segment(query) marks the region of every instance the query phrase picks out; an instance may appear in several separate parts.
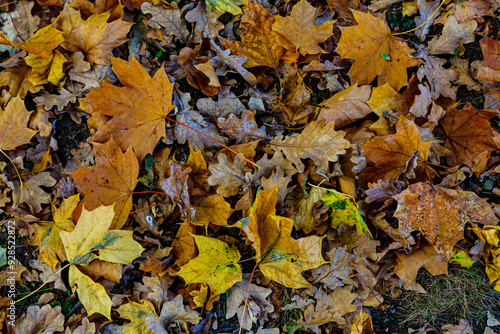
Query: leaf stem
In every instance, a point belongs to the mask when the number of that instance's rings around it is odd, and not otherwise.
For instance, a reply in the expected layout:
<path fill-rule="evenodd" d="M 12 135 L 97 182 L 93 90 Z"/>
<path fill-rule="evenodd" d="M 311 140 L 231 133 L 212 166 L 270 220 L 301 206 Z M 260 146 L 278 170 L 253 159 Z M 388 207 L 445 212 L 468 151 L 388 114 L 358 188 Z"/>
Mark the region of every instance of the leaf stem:
<path fill-rule="evenodd" d="M 16 166 L 10 157 L 1 149 L 0 148 L 0 153 L 2 153 L 10 162 L 13 166 L 19 179 L 21 189 L 22 188 L 24 187 L 24 185 L 19 172 Z"/>
<path fill-rule="evenodd" d="M 240 321 L 240 325 L 238 334 L 241 334 L 242 327 L 246 312 L 247 305 L 249 296 L 249 293 L 253 276 L 258 265 L 258 263 L 256 263 L 254 267 L 250 276 L 245 301 L 244 307 L 241 320 Z"/>
<path fill-rule="evenodd" d="M 69 263 L 63 267 L 55 273 L 44 283 L 39 287 L 35 290 L 29 294 L 20 299 L 15 301 L 15 303 L 18 303 L 34 294 L 44 287 L 44 286 L 50 282 L 50 280 L 60 273 L 63 270 L 67 267 L 71 265 L 73 263 Z"/>

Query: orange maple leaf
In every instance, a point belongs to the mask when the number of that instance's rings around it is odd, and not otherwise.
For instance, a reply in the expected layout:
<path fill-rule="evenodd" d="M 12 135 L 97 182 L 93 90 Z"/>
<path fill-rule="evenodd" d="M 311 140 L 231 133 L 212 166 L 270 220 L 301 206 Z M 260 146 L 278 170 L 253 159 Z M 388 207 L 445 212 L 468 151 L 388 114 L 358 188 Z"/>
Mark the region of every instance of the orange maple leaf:
<path fill-rule="evenodd" d="M 387 82 L 394 88 L 398 90 L 407 84 L 407 72 L 405 68 L 418 65 L 419 61 L 409 56 L 408 52 L 412 51 L 405 43 L 398 38 L 391 35 L 391 31 L 385 22 L 368 13 L 353 11 L 354 16 L 358 24 L 357 26 L 345 27 L 341 27 L 342 32 L 342 36 L 336 51 L 344 57 L 354 59 L 355 61 L 348 73 L 352 82 L 361 85 L 365 85 L 370 84 L 378 75 L 378 83 L 381 85 Z"/>
<path fill-rule="evenodd" d="M 276 33 L 271 29 L 275 21 L 274 16 L 260 4 L 254 1 L 249 1 L 248 10 L 247 14 L 241 22 L 239 31 L 241 42 L 227 39 L 219 36 L 219 40 L 224 48 L 229 48 L 233 54 L 246 56 L 247 60 L 244 65 L 246 67 L 265 66 L 272 67 L 276 67 L 283 55 L 284 51 L 282 47 L 278 44 Z"/>
<path fill-rule="evenodd" d="M 139 172 L 139 164 L 131 148 L 127 149 L 124 154 L 113 138 L 110 141 L 104 144 L 94 143 L 95 159 L 95 166 L 89 167 L 81 167 L 70 174 L 77 186 L 85 195 L 84 201 L 86 209 L 91 211 L 102 205 L 110 205 L 114 203 L 114 217 L 111 225 L 111 229 L 120 229 L 124 224 L 132 208 L 132 193 L 137 183 L 137 179 Z"/>
<path fill-rule="evenodd" d="M 152 152 L 160 139 L 165 135 L 165 117 L 174 108 L 171 102 L 173 85 L 169 80 L 163 68 L 151 78 L 147 72 L 134 57 L 129 62 L 116 58 L 111 58 L 112 67 L 124 87 L 117 87 L 105 82 L 101 87 L 95 88 L 88 94 L 88 98 L 93 107 L 95 112 L 114 117 L 100 127 L 93 137 L 93 141 L 103 143 L 113 137 L 124 152 L 130 143 L 140 162 L 147 154 Z"/>

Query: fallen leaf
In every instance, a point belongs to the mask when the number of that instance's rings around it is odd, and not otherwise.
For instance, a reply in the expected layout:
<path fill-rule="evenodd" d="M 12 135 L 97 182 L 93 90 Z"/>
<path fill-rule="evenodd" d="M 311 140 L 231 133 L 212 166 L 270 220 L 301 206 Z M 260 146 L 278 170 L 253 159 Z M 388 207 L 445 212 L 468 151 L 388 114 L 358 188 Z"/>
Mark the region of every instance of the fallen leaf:
<path fill-rule="evenodd" d="M 201 114 L 193 110 L 189 110 L 177 116 L 177 122 L 184 124 L 192 128 L 192 130 L 182 125 L 178 124 L 175 125 L 175 135 L 179 143 L 183 144 L 189 142 L 190 147 L 195 150 L 198 151 L 208 148 L 220 147 L 221 145 L 208 138 L 197 133 L 193 133 L 193 129 L 202 133 L 213 139 L 227 145 L 227 138 L 220 135 L 218 130 L 214 123 L 207 118 L 204 118 Z"/>
<path fill-rule="evenodd" d="M 325 52 L 318 44 L 323 42 L 333 34 L 333 21 L 325 22 L 317 26 L 314 22 L 316 11 L 314 7 L 306 0 L 302 0 L 292 8 L 292 12 L 290 16 L 286 17 L 275 15 L 276 22 L 272 24 L 272 30 L 277 34 L 279 43 L 289 51 L 300 52 L 301 55 L 324 53 Z"/>
<path fill-rule="evenodd" d="M 210 287 L 211 295 L 211 299 L 218 295 L 225 292 L 236 283 L 242 281 L 242 273 L 240 265 L 237 263 L 241 257 L 239 251 L 235 248 L 220 240 L 199 235 L 193 235 L 199 251 L 199 255 L 181 267 L 177 275 L 183 278 L 186 284 L 199 283 L 206 283 Z"/>
<path fill-rule="evenodd" d="M 174 108 L 171 102 L 173 85 L 169 80 L 164 70 L 159 70 L 152 78 L 134 57 L 129 62 L 116 58 L 111 58 L 113 70 L 125 87 L 116 87 L 104 81 L 101 87 L 95 88 L 87 95 L 89 100 L 92 105 L 94 112 L 113 117 L 98 129 L 93 136 L 93 141 L 102 143 L 106 142 L 112 137 L 124 152 L 131 145 L 140 162 L 147 154 L 152 152 L 160 139 L 165 136 L 165 117 Z"/>
<path fill-rule="evenodd" d="M 487 36 L 485 36 L 480 40 L 480 44 L 484 59 L 486 66 L 494 70 L 500 70 L 500 41 L 495 40 Z"/>
<path fill-rule="evenodd" d="M 183 306 L 183 297 L 178 294 L 175 298 L 164 303 L 161 312 L 159 316 L 153 316 L 145 319 L 144 322 L 154 334 L 167 334 L 172 332 L 164 329 L 167 328 L 174 328 L 178 326 L 182 328 L 187 333 L 189 332 L 187 324 L 197 325 L 201 318 L 197 311 L 192 310 L 187 306 Z"/>
<path fill-rule="evenodd" d="M 278 42 L 276 33 L 272 30 L 272 26 L 275 22 L 275 18 L 269 11 L 256 1 L 250 0 L 248 6 L 248 11 L 241 21 L 239 32 L 241 42 L 228 39 L 219 36 L 219 40 L 224 48 L 230 49 L 233 54 L 244 56 L 248 59 L 243 65 L 247 67 L 266 66 L 274 68 L 278 66 L 279 62 L 283 55 L 284 51 Z"/>
<path fill-rule="evenodd" d="M 91 64 L 108 65 L 112 63 L 110 60 L 111 52 L 114 48 L 119 46 L 127 41 L 126 36 L 130 28 L 130 23 L 124 21 L 119 19 L 107 24 L 111 12 L 106 12 L 89 17 L 86 21 L 82 20 L 80 12 L 69 6 L 65 6 L 56 23 L 57 28 L 63 31 L 64 42 L 61 43 L 62 47 L 68 51 L 72 52 L 76 52 L 80 51 L 84 53 Z"/>
<path fill-rule="evenodd" d="M 325 120 L 311 121 L 301 133 L 286 137 L 282 136 L 272 138 L 270 147 L 276 151 L 282 151 L 285 155 L 295 166 L 299 172 L 303 172 L 305 167 L 301 160 L 308 158 L 312 159 L 316 165 L 320 167 L 324 170 L 328 170 L 328 161 L 335 162 L 338 160 L 338 155 L 346 153 L 346 149 L 350 147 L 349 142 L 344 139 L 345 131 L 334 131 L 335 122 L 330 122 L 326 123 Z"/>
<path fill-rule="evenodd" d="M 310 269 L 315 268 L 325 263 L 321 254 L 321 246 L 323 237 L 311 236 L 296 240 L 291 237 L 293 221 L 288 218 L 275 215 L 275 211 L 278 195 L 276 187 L 265 191 L 261 189 L 256 196 L 256 200 L 250 209 L 250 217 L 242 221 L 244 226 L 243 230 L 256 253 L 256 260 L 263 275 L 282 285 L 292 288 L 307 288 L 312 286 L 302 277 L 301 272 Z"/>
<path fill-rule="evenodd" d="M 304 194 L 295 200 L 291 198 L 287 199 L 287 203 L 289 203 L 294 209 L 292 214 L 292 218 L 294 221 L 294 227 L 298 230 L 303 230 L 307 234 L 311 233 L 318 225 L 314 218 L 313 208 L 316 203 L 321 200 L 328 192 L 328 190 L 318 187 L 314 187 L 306 194 Z M 267 188 L 266 190 L 271 188 Z"/>
<path fill-rule="evenodd" d="M 109 11 L 110 15 L 108 22 L 111 22 L 118 19 L 123 19 L 124 15 L 123 8 L 119 0 L 97 0 L 93 3 L 87 0 L 73 0 L 70 2 L 70 6 L 75 9 L 80 11 L 80 14 L 86 19 L 91 16 L 95 14 L 100 14 Z"/>
<path fill-rule="evenodd" d="M 489 119 L 496 116 L 497 111 L 494 109 L 487 109 L 483 110 L 474 108 L 468 102 L 461 111 L 454 108 L 447 109 L 446 116 L 439 121 L 446 133 L 446 137 L 445 148 L 449 149 L 453 154 L 447 158 L 448 165 L 453 166 L 464 164 L 472 168 L 474 164 L 474 159 L 481 153 L 485 151 L 490 152 L 498 149 L 494 139 L 494 131 L 490 125 Z M 473 123 L 475 126 L 468 126 Z"/>
<path fill-rule="evenodd" d="M 414 98 L 412 96 L 411 101 L 406 94 L 400 94 L 396 91 L 387 83 L 383 85 L 373 88 L 370 99 L 366 102 L 375 114 L 379 115 L 379 119 L 368 127 L 370 130 L 374 131 L 379 135 L 386 135 L 391 133 L 392 131 L 389 121 L 385 116 L 385 114 L 388 110 L 392 110 L 404 114 L 404 115 L 408 113 Z"/>
<path fill-rule="evenodd" d="M 228 12 L 234 15 L 242 14 L 242 10 L 238 7 L 244 5 L 248 5 L 248 0 L 206 0 L 207 5 L 213 10 L 214 9 L 222 13 Z"/>
<path fill-rule="evenodd" d="M 440 6 L 440 0 L 431 1 L 421 0 L 417 0 L 417 5 L 419 12 L 419 16 L 415 18 L 415 25 L 420 28 L 416 29 L 415 34 L 419 39 L 422 43 L 426 37 L 429 30 L 434 23 L 435 19 L 440 16 L 439 15 L 441 11 Z"/>
<path fill-rule="evenodd" d="M 428 53 L 433 55 L 438 54 L 454 54 L 462 44 L 470 43 L 474 41 L 475 38 L 473 33 L 477 26 L 477 22 L 472 20 L 459 24 L 455 16 L 449 16 L 444 24 L 444 28 L 440 37 L 434 37 L 428 44 Z"/>
<path fill-rule="evenodd" d="M 15 97 L 8 103 L 4 110 L 1 111 L 0 116 L 0 138 L 2 138 L 0 145 L 0 150 L 6 151 L 15 149 L 19 146 L 29 143 L 31 139 L 37 132 L 37 131 L 27 128 L 28 121 L 30 114 L 26 109 L 23 100 L 19 97 Z"/>
<path fill-rule="evenodd" d="M 179 38 L 183 41 L 186 41 L 190 34 L 186 27 L 186 22 L 181 16 L 179 8 L 166 8 L 162 6 L 156 6 L 148 2 L 142 3 L 141 9 L 142 13 L 147 14 L 151 14 L 152 18 L 147 21 L 148 25 L 153 28 L 158 29 L 162 27 L 165 28 L 168 33 L 173 35 Z"/>
<path fill-rule="evenodd" d="M 363 170 L 362 175 L 362 183 L 390 180 L 397 180 L 402 173 L 407 170 L 407 163 L 412 157 L 416 156 L 417 165 L 414 173 L 423 172 L 427 162 L 431 141 L 424 142 L 417 127 L 414 122 L 409 120 L 401 115 L 395 128 L 397 133 L 380 137 L 376 137 L 368 141 L 363 147 L 363 153 L 367 158 L 375 163 L 375 167 L 368 167 Z"/>
<path fill-rule="evenodd" d="M 370 232 L 363 218 L 358 209 L 358 206 L 352 197 L 330 189 L 329 192 L 322 199 L 325 205 L 328 205 L 332 210 L 329 216 L 331 220 L 330 225 L 334 228 L 338 229 L 341 223 L 348 226 L 354 226 L 356 229 L 358 234 L 361 235 L 366 232 Z"/>
<path fill-rule="evenodd" d="M 456 98 L 457 87 L 453 87 L 450 82 L 455 82 L 458 78 L 457 74 L 451 69 L 445 69 L 443 66 L 447 60 L 431 56 L 423 48 L 417 47 L 417 52 L 415 56 L 416 58 L 423 59 L 425 64 L 421 65 L 417 73 L 418 80 L 422 82 L 425 77 L 429 83 L 431 90 L 431 99 L 437 99 L 440 94 L 455 100 Z"/>
<path fill-rule="evenodd" d="M 442 330 L 446 330 L 445 334 L 472 334 L 474 333 L 471 326 L 467 320 L 461 319 L 459 323 L 460 324 L 455 326 L 453 325 L 446 325 L 442 326 Z"/>
<path fill-rule="evenodd" d="M 172 161 L 169 162 L 170 172 L 170 177 L 161 181 L 160 185 L 163 190 L 169 197 L 179 208 L 183 214 L 183 218 L 193 221 L 195 220 L 195 208 L 193 208 L 190 202 L 190 198 L 188 190 L 187 180 L 189 176 L 191 170 L 189 167 L 183 170 L 180 165 Z"/>
<path fill-rule="evenodd" d="M 412 58 L 407 54 L 412 50 L 400 39 L 391 35 L 391 31 L 385 22 L 368 13 L 353 11 L 354 16 L 359 25 L 350 27 L 341 27 L 342 33 L 342 37 L 337 48 L 338 53 L 347 58 L 356 59 L 348 73 L 352 82 L 362 85 L 369 85 L 377 76 L 379 86 L 386 82 L 395 89 L 398 90 L 407 84 L 407 68 L 419 64 L 418 60 Z"/>
<path fill-rule="evenodd" d="M 322 288 L 318 289 L 314 296 L 316 299 L 316 305 L 308 305 L 304 312 L 304 320 L 299 322 L 299 324 L 307 325 L 310 328 L 317 328 L 320 326 L 330 322 L 335 322 L 344 326 L 347 322 L 343 316 L 356 310 L 356 306 L 351 303 L 359 296 L 356 294 L 351 292 L 351 286 L 345 286 L 343 287 L 338 287 L 329 294 Z"/>
<path fill-rule="evenodd" d="M 352 322 L 350 330 L 350 334 L 373 334 L 374 332 L 373 328 L 372 319 L 370 315 L 361 311 L 361 313 L 357 314 L 354 318 Z"/>
<path fill-rule="evenodd" d="M 73 291 L 78 293 L 79 298 L 85 308 L 89 316 L 95 313 L 99 313 L 111 319 L 110 315 L 112 303 L 103 286 L 95 282 L 79 270 L 76 265 L 87 265 L 95 258 L 105 261 L 124 264 L 129 264 L 142 253 L 143 249 L 132 237 L 133 231 L 109 230 L 114 216 L 113 205 L 109 206 L 101 206 L 90 212 L 84 207 L 75 229 L 71 232 L 60 231 L 60 235 L 67 257 L 71 264 L 69 271 L 69 281 Z"/>
<path fill-rule="evenodd" d="M 24 50 L 32 54 L 39 56 L 43 58 L 49 58 L 55 48 L 64 41 L 63 33 L 55 27 L 57 21 L 43 28 L 38 30 L 35 34 L 25 41 L 18 43 L 13 43 L 4 35 L 0 35 L 0 44 L 10 45 L 17 48 Z"/>
<path fill-rule="evenodd" d="M 30 241 L 31 244 L 38 245 L 40 254 L 40 259 L 44 261 L 48 266 L 54 270 L 57 265 L 67 258 L 66 257 L 59 232 L 64 231 L 71 232 L 74 228 L 74 224 L 70 220 L 72 214 L 81 199 L 78 193 L 69 198 L 64 198 L 57 209 L 52 202 L 52 217 L 53 222 L 38 222 L 35 234 Z"/>
<path fill-rule="evenodd" d="M 409 254 L 404 251 L 395 251 L 396 257 L 396 265 L 393 272 L 402 280 L 405 282 L 405 286 L 407 287 L 416 280 L 419 269 L 423 267 L 434 276 L 439 275 L 448 274 L 448 263 L 434 247 L 430 245 L 424 245 Z"/>
<path fill-rule="evenodd" d="M 227 302 L 226 319 L 230 319 L 237 314 L 240 324 L 243 329 L 250 330 L 254 323 L 259 323 L 262 325 L 267 316 L 267 314 L 274 311 L 274 307 L 267 299 L 272 292 L 271 289 L 261 287 L 254 284 L 250 284 L 248 277 L 244 277 L 242 282 L 238 282 L 229 290 L 229 294 Z M 246 309 L 244 312 L 244 306 L 247 299 Z M 248 301 L 247 298 L 247 289 L 248 291 Z"/>
<path fill-rule="evenodd" d="M 456 17 L 458 23 L 463 23 L 471 20 L 475 20 L 479 24 L 485 23 L 484 16 L 493 16 L 495 15 L 490 8 L 492 4 L 479 0 L 466 0 L 458 3 L 450 3 L 447 7 L 447 12 L 442 15 L 438 21 L 440 23 L 444 23 L 446 19 L 450 16 Z"/>
<path fill-rule="evenodd" d="M 339 129 L 365 117 L 373 111 L 366 103 L 370 99 L 371 89 L 369 86 L 363 86 L 359 87 L 355 84 L 338 93 L 321 103 L 322 108 L 318 116 L 318 119 L 325 119 L 327 123 L 331 121 L 335 121 L 335 129 Z"/>
<path fill-rule="evenodd" d="M 51 305 L 46 305 L 42 307 L 36 306 L 29 306 L 25 316 L 18 320 L 13 333 L 18 334 L 31 333 L 36 334 L 60 332 L 64 331 L 64 316 L 61 311 L 61 306 L 55 306 L 53 309 Z"/>
<path fill-rule="evenodd" d="M 451 61 L 452 67 L 450 67 L 454 70 L 458 77 L 458 78 L 452 82 L 459 85 L 466 85 L 467 89 L 472 90 L 476 90 L 480 91 L 482 87 L 471 77 L 471 73 L 469 68 L 468 61 L 458 58 L 456 58 Z"/>
<path fill-rule="evenodd" d="M 217 186 L 217 193 L 224 197 L 228 197 L 236 195 L 240 190 L 241 187 L 247 183 L 246 177 L 252 170 L 247 166 L 247 162 L 237 155 L 233 163 L 223 152 L 217 156 L 218 164 L 213 164 L 208 167 L 212 175 L 208 179 L 208 183 L 213 186 Z"/>
<path fill-rule="evenodd" d="M 51 187 L 55 185 L 56 181 L 50 174 L 50 172 L 42 172 L 34 175 L 21 184 L 19 180 L 14 180 L 6 183 L 13 189 L 12 195 L 13 199 L 13 208 L 17 208 L 20 203 L 26 203 L 34 213 L 39 213 L 42 209 L 42 204 L 50 203 L 52 197 L 40 187 Z"/>
<path fill-rule="evenodd" d="M 223 50 L 217 46 L 213 40 L 210 40 L 213 49 L 217 52 L 217 56 L 211 59 L 211 64 L 213 63 L 217 69 L 216 72 L 217 75 L 226 75 L 227 69 L 225 68 L 231 69 L 242 76 L 252 87 L 256 86 L 257 82 L 256 76 L 243 67 L 243 65 L 247 60 L 246 56 L 235 55 L 231 55 L 229 50 Z"/>
<path fill-rule="evenodd" d="M 139 164 L 131 148 L 129 148 L 124 154 L 113 138 L 105 144 L 94 143 L 95 161 L 95 165 L 91 167 L 80 167 L 70 174 L 77 186 L 85 195 L 85 207 L 89 210 L 93 210 L 102 205 L 109 205 L 114 204 L 115 214 L 111 228 L 119 229 L 124 225 L 132 208 L 132 193 L 137 183 L 137 179 L 139 172 Z"/>
<path fill-rule="evenodd" d="M 211 223 L 218 226 L 229 226 L 227 221 L 234 211 L 229 203 L 225 201 L 223 197 L 217 194 L 213 194 L 215 195 L 201 196 L 193 199 L 193 206 L 195 210 L 194 220 L 191 223 L 198 226 L 207 226 Z"/>
<path fill-rule="evenodd" d="M 327 287 L 328 289 L 333 290 L 340 286 L 354 284 L 356 283 L 353 278 L 356 266 L 355 265 L 355 258 L 354 254 L 349 253 L 346 245 L 342 247 L 335 247 L 328 251 L 327 256 L 328 264 L 325 264 L 317 268 L 311 270 L 311 277 L 314 285 L 320 283 Z"/>
<path fill-rule="evenodd" d="M 235 138 L 237 143 L 245 143 L 250 141 L 253 139 L 257 139 L 261 140 L 267 138 L 267 136 L 264 125 L 260 129 L 255 121 L 254 116 L 252 112 L 248 110 L 243 110 L 240 120 L 234 114 L 230 114 L 227 118 L 217 118 L 217 124 L 220 129 L 231 138 Z"/>
<path fill-rule="evenodd" d="M 401 193 L 394 196 L 398 203 L 398 207 L 394 215 L 399 220 L 399 227 L 411 232 L 416 230 L 420 231 L 427 240 L 445 260 L 449 260 L 452 253 L 453 248 L 456 243 L 464 238 L 464 230 L 465 224 L 472 222 L 480 223 L 485 221 L 487 217 L 483 209 L 478 202 L 479 198 L 475 193 L 464 191 L 444 188 L 439 186 L 432 186 L 426 183 L 417 183 L 411 185 Z"/>
<path fill-rule="evenodd" d="M 123 326 L 123 333 L 132 333 L 151 334 L 155 334 L 147 325 L 144 321 L 148 318 L 157 316 L 154 305 L 147 300 L 142 299 L 140 304 L 133 301 L 130 301 L 126 304 L 120 306 L 117 310 L 121 318 L 126 319 L 131 321 L 131 322 Z"/>

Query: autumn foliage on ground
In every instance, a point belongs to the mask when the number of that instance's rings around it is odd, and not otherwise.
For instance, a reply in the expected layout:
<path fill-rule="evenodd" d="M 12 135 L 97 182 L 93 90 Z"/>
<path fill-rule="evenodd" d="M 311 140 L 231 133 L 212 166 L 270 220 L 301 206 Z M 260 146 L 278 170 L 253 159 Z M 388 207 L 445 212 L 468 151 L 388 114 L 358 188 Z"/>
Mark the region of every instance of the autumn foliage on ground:
<path fill-rule="evenodd" d="M 2 211 L 0 327 L 4 333 L 197 333 L 251 331 L 255 333 L 316 332 L 373 333 L 371 311 L 382 308 L 385 298 L 409 290 L 426 292 L 416 279 L 421 268 L 433 275 L 446 275 L 451 264 L 466 269 L 481 261 L 493 289 L 500 291 L 500 239 L 497 172 L 500 168 L 499 149 L 500 54 L 498 0 L 425 1 L 369 0 L 365 1 L 167 0 L 39 0 L 1 3 L 0 142 L 0 207 Z M 462 319 L 438 329 L 452 333 L 472 333 L 472 319 Z M 17 261 L 6 263 L 10 239 L 15 239 Z M 11 273 L 15 274 L 16 295 L 8 295 Z M 16 301 L 15 317 L 12 321 L 11 301 Z"/>

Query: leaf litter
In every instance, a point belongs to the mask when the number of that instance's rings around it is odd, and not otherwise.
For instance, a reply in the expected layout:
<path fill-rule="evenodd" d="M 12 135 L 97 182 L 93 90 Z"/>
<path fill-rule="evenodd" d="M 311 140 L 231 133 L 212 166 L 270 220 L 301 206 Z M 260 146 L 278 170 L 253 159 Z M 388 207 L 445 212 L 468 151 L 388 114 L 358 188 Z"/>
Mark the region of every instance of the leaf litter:
<path fill-rule="evenodd" d="M 467 0 L 461 2 L 391 1 L 268 2 L 251 0 L 163 1 L 133 0 L 36 0 L 1 5 L 0 134 L 0 208 L 4 225 L 0 237 L 1 279 L 6 288 L 9 273 L 16 272 L 17 296 L 4 289 L 0 311 L 0 329 L 16 333 L 197 333 L 246 331 L 255 333 L 314 332 L 372 333 L 388 329 L 376 315 L 395 308 L 387 303 L 409 293 L 427 293 L 421 277 L 442 277 L 453 271 L 483 270 L 492 298 L 500 291 L 499 197 L 500 181 L 498 100 L 500 89 L 498 2 Z M 438 315 L 418 332 L 466 333 L 498 331 L 499 309 L 492 304 L 479 318 L 448 318 Z M 15 237 L 18 249 L 29 246 L 33 251 L 13 261 L 6 254 L 9 238 Z M 9 314 L 8 304 L 16 302 L 17 314 Z M 15 222 L 15 236 L 7 226 Z M 402 325 L 396 330 L 415 331 Z"/>

